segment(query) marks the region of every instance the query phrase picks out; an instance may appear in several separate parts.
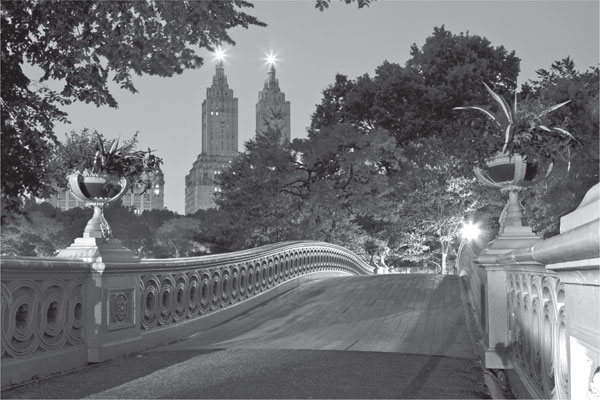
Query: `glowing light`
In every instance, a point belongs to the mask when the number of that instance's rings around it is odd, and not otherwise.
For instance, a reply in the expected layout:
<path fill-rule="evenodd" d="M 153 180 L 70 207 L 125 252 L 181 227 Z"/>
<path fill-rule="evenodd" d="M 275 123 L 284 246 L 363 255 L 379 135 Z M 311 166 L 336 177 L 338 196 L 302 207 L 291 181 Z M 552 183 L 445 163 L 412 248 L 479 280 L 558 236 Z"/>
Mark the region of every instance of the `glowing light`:
<path fill-rule="evenodd" d="M 461 235 L 463 239 L 468 240 L 473 240 L 477 239 L 480 235 L 481 234 L 481 230 L 478 225 L 470 221 L 464 222 L 461 231 Z"/>
<path fill-rule="evenodd" d="M 224 49 L 220 47 L 215 50 L 215 59 L 220 62 L 221 62 L 225 59 L 226 55 Z"/>
<path fill-rule="evenodd" d="M 275 64 L 277 60 L 276 55 L 272 52 L 266 56 L 266 61 L 269 66 L 274 65 L 276 65 Z"/>

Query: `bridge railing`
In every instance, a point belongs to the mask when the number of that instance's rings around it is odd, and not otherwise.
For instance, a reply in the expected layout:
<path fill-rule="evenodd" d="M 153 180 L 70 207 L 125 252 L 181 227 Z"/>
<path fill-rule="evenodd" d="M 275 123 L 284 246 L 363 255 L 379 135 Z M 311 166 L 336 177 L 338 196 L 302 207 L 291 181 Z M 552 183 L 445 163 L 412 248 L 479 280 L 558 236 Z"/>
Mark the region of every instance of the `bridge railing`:
<path fill-rule="evenodd" d="M 2 257 L 2 386 L 22 382 L 32 378 L 79 367 L 91 362 L 98 362 L 182 339 L 241 313 L 307 280 L 328 276 L 371 274 L 371 267 L 359 257 L 345 248 L 322 242 L 299 241 L 276 244 L 239 252 L 199 257 L 173 259 L 111 260 L 107 262 L 98 259 L 82 261 L 17 257 Z"/>
<path fill-rule="evenodd" d="M 6 257 L 2 259 L 1 278 L 1 333 L 2 385 L 15 380 L 11 378 L 15 370 L 32 370 L 28 378 L 45 371 L 54 372 L 56 365 L 81 366 L 87 363 L 87 345 L 85 340 L 86 298 L 86 290 L 89 272 L 87 263 L 50 259 Z"/>
<path fill-rule="evenodd" d="M 482 357 L 487 368 L 505 368 L 518 397 L 528 396 L 532 398 L 592 398 L 600 395 L 600 194 L 600 185 L 596 185 L 587 194 L 577 210 L 561 218 L 561 234 L 523 248 L 518 248 L 496 256 L 494 265 L 488 259 L 485 266 L 475 259 L 471 262 L 466 254 L 461 265 L 467 272 L 467 278 L 473 293 L 474 308 L 480 310 L 478 315 L 483 332 L 482 353 L 493 352 L 496 358 L 483 353 Z"/>

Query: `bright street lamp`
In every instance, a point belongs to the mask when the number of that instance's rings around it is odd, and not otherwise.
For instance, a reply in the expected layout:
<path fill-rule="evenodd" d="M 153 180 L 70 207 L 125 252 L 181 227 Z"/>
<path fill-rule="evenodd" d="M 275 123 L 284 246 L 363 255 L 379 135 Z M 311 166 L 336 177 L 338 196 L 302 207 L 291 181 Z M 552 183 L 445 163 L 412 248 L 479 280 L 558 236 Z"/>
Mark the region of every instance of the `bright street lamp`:
<path fill-rule="evenodd" d="M 461 229 L 461 235 L 464 240 L 471 241 L 476 239 L 479 238 L 480 234 L 481 234 L 481 230 L 478 225 L 479 224 L 474 223 L 471 221 L 465 221 Z"/>

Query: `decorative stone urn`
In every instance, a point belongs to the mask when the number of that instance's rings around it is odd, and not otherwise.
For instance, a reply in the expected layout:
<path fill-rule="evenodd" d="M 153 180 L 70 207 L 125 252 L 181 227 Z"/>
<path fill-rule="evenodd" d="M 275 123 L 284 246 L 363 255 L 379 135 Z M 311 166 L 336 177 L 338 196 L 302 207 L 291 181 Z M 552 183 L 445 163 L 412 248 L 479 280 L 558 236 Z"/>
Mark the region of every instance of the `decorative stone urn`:
<path fill-rule="evenodd" d="M 103 174 L 92 174 L 76 172 L 68 176 L 68 184 L 73 195 L 94 209 L 93 216 L 88 222 L 81 238 L 76 238 L 72 245 L 58 253 L 57 257 L 61 258 L 108 261 L 113 260 L 140 262 L 138 258 L 128 249 L 122 246 L 119 240 L 112 239 L 112 231 L 103 214 L 104 207 L 122 197 L 130 185 L 125 178 Z"/>
<path fill-rule="evenodd" d="M 499 154 L 491 158 L 486 163 L 486 169 L 482 169 L 476 167 L 474 171 L 476 175 L 481 181 L 487 185 L 499 188 L 506 191 L 508 187 L 520 188 L 519 189 L 528 187 L 534 184 L 534 179 L 537 177 L 538 167 L 537 163 L 526 160 L 522 155 L 518 154 L 506 155 L 508 154 Z"/>
<path fill-rule="evenodd" d="M 94 208 L 94 213 L 92 217 L 89 221 L 84 231 L 84 237 L 92 237 L 108 239 L 112 237 L 112 232 L 108 223 L 104 217 L 103 212 L 103 208 L 108 204 L 117 200 L 122 197 L 128 187 L 128 183 L 125 179 L 104 174 L 84 174 L 76 172 L 68 176 L 69 188 L 74 196 Z"/>
<path fill-rule="evenodd" d="M 485 249 L 479 254 L 474 262 L 482 268 L 482 283 L 485 287 L 486 299 L 482 318 L 483 338 L 484 346 L 480 355 L 486 368 L 503 369 L 512 367 L 505 353 L 509 342 L 507 330 L 508 322 L 508 314 L 499 310 L 506 310 L 506 269 L 498 263 L 497 258 L 503 254 L 515 249 L 533 245 L 541 239 L 534 234 L 525 217 L 519 198 L 520 191 L 532 186 L 539 174 L 539 166 L 527 160 L 519 154 L 499 154 L 486 161 L 486 168 L 475 168 L 475 175 L 486 185 L 498 188 L 502 192 L 508 192 L 508 201 L 499 218 L 500 227 L 497 237 L 487 245 Z"/>
<path fill-rule="evenodd" d="M 475 168 L 474 172 L 480 181 L 489 186 L 496 187 L 502 192 L 508 192 L 508 201 L 499 218 L 500 229 L 497 237 L 487 249 L 488 253 L 494 248 L 502 252 L 512 248 L 526 246 L 530 241 L 538 239 L 529 226 L 521 205 L 519 201 L 519 192 L 535 184 L 539 177 L 539 165 L 533 161 L 528 160 L 520 154 L 499 154 L 486 161 L 486 168 Z"/>

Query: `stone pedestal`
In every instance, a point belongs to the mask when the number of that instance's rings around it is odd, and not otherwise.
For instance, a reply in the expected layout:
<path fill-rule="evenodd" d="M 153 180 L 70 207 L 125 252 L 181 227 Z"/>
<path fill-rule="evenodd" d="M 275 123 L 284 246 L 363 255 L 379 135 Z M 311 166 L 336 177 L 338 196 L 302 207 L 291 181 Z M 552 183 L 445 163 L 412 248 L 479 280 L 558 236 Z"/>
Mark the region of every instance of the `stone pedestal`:
<path fill-rule="evenodd" d="M 481 252 L 475 262 L 483 269 L 483 291 L 485 295 L 482 307 L 481 314 L 484 347 L 481 355 L 485 368 L 497 369 L 512 368 L 506 352 L 509 344 L 509 331 L 507 301 L 507 288 L 505 267 L 498 263 L 498 257 L 510 251 L 520 248 L 532 246 L 540 240 L 533 232 L 526 219 L 518 199 L 520 188 L 516 187 L 507 187 L 509 197 L 507 205 L 500 218 L 500 228 L 498 236 Z"/>
<path fill-rule="evenodd" d="M 115 239 L 106 239 L 85 235 L 89 237 L 77 238 L 71 246 L 59 252 L 57 258 L 82 260 L 89 263 L 90 267 L 91 279 L 87 280 L 85 295 L 85 304 L 87 319 L 85 323 L 85 334 L 88 347 L 88 362 L 100 362 L 127 353 L 129 349 L 143 347 L 138 343 L 142 340 L 137 329 L 140 320 L 138 302 L 141 297 L 139 285 L 139 278 L 136 270 L 140 267 L 141 259 Z"/>
<path fill-rule="evenodd" d="M 60 251 L 55 257 L 65 259 L 77 259 L 96 264 L 107 263 L 140 263 L 140 258 L 135 255 L 132 251 L 123 246 L 120 240 L 116 239 L 107 239 L 96 237 L 83 237 L 81 238 L 76 238 L 74 242 L 67 248 Z M 105 268 L 98 269 L 94 267 L 95 271 L 101 271 Z"/>

